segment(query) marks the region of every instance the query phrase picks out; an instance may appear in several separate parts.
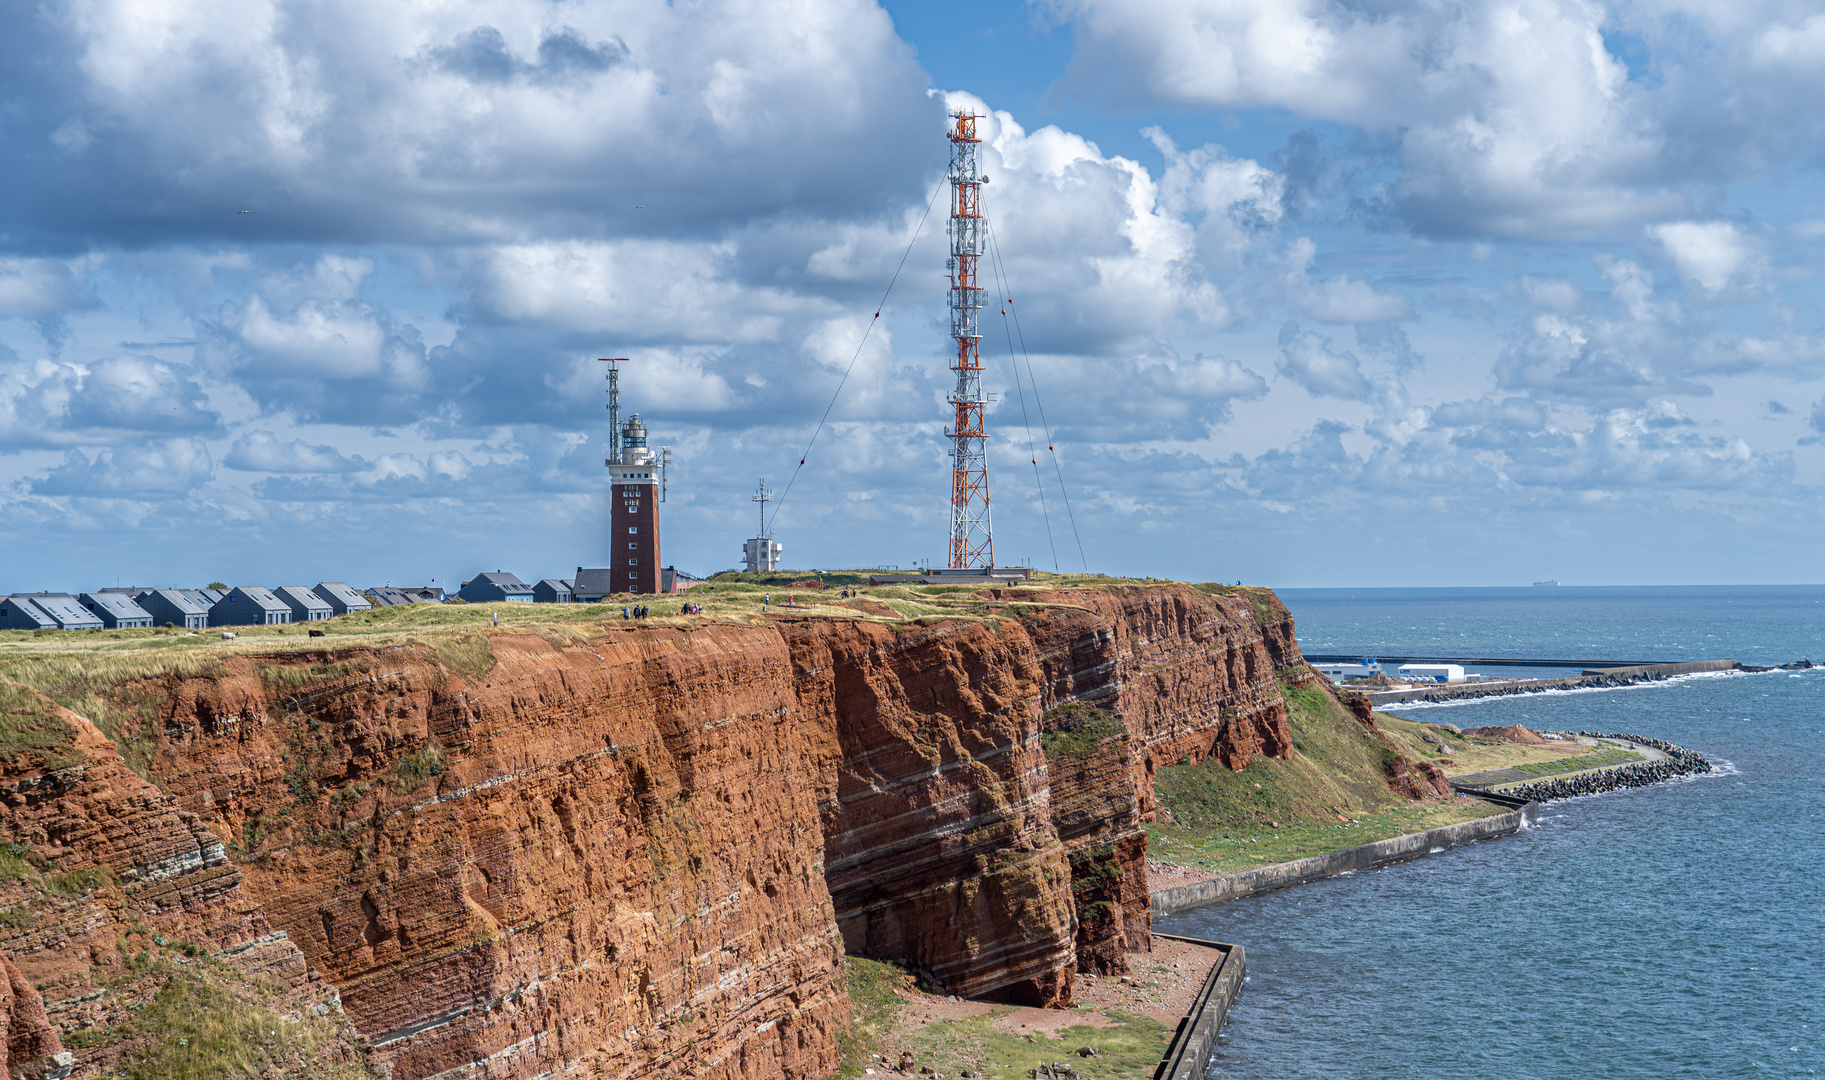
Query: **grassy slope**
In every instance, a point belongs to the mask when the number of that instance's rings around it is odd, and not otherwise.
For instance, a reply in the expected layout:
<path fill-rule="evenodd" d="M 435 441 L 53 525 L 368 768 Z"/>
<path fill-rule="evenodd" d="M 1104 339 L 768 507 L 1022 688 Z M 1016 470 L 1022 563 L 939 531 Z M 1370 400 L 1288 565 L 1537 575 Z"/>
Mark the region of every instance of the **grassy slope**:
<path fill-rule="evenodd" d="M 1161 819 L 1149 828 L 1150 858 L 1216 871 L 1231 871 L 1295 859 L 1500 812 L 1501 808 L 1469 798 L 1414 805 L 1389 790 L 1382 775 L 1387 749 L 1331 695 L 1320 690 L 1283 686 L 1295 752 L 1284 762 L 1259 757 L 1244 770 L 1232 772 L 1215 759 L 1160 768 L 1155 779 Z M 1427 761 L 1435 756 L 1419 734 L 1436 729 L 1378 714 L 1377 721 L 1406 756 Z"/>

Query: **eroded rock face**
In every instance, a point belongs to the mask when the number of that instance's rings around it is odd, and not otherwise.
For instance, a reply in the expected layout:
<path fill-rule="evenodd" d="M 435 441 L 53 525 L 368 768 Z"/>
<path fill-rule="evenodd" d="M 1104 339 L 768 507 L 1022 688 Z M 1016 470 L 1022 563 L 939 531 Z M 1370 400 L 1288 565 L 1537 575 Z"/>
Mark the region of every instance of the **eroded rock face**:
<path fill-rule="evenodd" d="M 1070 854 L 1079 926 L 1076 943 L 1079 969 L 1101 974 L 1127 973 L 1127 953 L 1150 949 L 1151 922 L 1143 826 L 1154 818 L 1152 773 L 1159 765 L 1214 756 L 1238 770 L 1259 754 L 1285 758 L 1293 743 L 1277 678 L 1308 686 L 1315 677 L 1298 651 L 1290 615 L 1271 593 L 1179 585 L 1152 585 L 1052 592 L 1022 587 L 997 591 L 1012 606 L 1024 601 L 1049 605 L 1035 609 L 1011 606 L 1037 647 L 1047 716 L 1058 717 L 1062 706 L 1089 706 L 1120 717 L 1124 736 L 1103 738 L 1090 748 L 1075 738 L 1070 752 L 1050 757 L 1051 791 L 1056 827 Z"/>
<path fill-rule="evenodd" d="M 825 842 L 826 878 L 847 949 L 858 955 L 904 961 L 953 993 L 971 996 L 998 995 L 1027 1005 L 1061 1006 L 1070 1004 L 1074 933 L 1066 853 L 1052 822 L 1045 757 L 1038 743 L 1038 674 L 1031 643 L 1016 627 L 966 623 L 928 627 L 804 620 L 779 623 L 791 650 L 803 722 L 834 737 L 820 756 L 820 809 Z"/>
<path fill-rule="evenodd" d="M 0 936 L 66 1026 L 81 1026 L 82 994 L 106 976 L 110 935 L 132 917 L 342 1009 L 374 1067 L 395 1079 L 686 1075 L 764 1080 L 828 1075 L 846 1006 L 837 976 L 843 951 L 907 963 L 953 993 L 1068 1006 L 1077 969 L 1118 974 L 1150 942 L 1144 829 L 1156 765 L 1215 755 L 1234 768 L 1291 747 L 1276 679 L 1307 681 L 1286 612 L 1265 592 L 1152 586 L 1070 591 L 1005 590 L 1000 618 L 905 624 L 778 617 L 764 625 L 592 626 L 588 636 L 503 630 L 431 645 L 224 659 L 222 670 L 147 680 L 119 691 L 157 704 L 159 733 L 151 767 L 163 792 L 132 775 L 98 732 L 90 771 L 73 786 L 36 793 L 25 828 L 71 864 L 115 866 L 137 907 L 58 937 Z"/>
<path fill-rule="evenodd" d="M 253 671 L 185 689 L 194 714 L 173 717 L 186 733 L 162 749 L 158 769 L 180 802 L 235 838 L 258 832 L 260 857 L 245 864 L 248 891 L 333 984 L 380 1065 L 398 1080 L 445 1074 L 516 1077 L 571 1071 L 625 1077 L 677 1069 L 715 1077 L 812 1077 L 831 1071 L 844 1000 L 833 978 L 842 949 L 825 886 L 815 789 L 784 643 L 771 629 L 716 626 L 696 630 L 612 629 L 590 642 L 505 634 L 492 637 L 493 667 L 468 657 L 467 675 L 442 665 L 428 648 L 406 648 L 368 656 L 327 686 L 277 694 Z"/>
<path fill-rule="evenodd" d="M 213 955 L 242 977 L 278 987 L 275 1006 L 301 1015 L 307 1011 L 339 1040 L 312 1061 L 326 1070 L 359 1062 L 354 1032 L 336 1010 L 334 990 L 313 973 L 303 954 L 246 892 L 241 871 L 227 859 L 220 839 L 202 821 L 128 768 L 111 741 L 84 718 L 60 709 L 55 714 L 76 732 L 69 765 L 48 772 L 19 761 L 0 764 L 0 827 L 15 850 L 28 850 L 43 872 L 0 883 L 0 951 L 21 980 L 12 986 L 8 1040 L 14 1075 L 106 1075 L 119 1065 L 123 1045 L 109 1042 L 63 1059 L 57 1031 L 108 1028 L 126 1021 L 164 981 L 158 967 L 169 967 L 181 944 L 194 956 Z"/>
<path fill-rule="evenodd" d="M 74 1055 L 64 1050 L 57 1028 L 49 1020 L 41 995 L 8 959 L 0 956 L 0 1074 L 19 1080 L 56 1080 L 69 1075 L 74 1065 Z"/>

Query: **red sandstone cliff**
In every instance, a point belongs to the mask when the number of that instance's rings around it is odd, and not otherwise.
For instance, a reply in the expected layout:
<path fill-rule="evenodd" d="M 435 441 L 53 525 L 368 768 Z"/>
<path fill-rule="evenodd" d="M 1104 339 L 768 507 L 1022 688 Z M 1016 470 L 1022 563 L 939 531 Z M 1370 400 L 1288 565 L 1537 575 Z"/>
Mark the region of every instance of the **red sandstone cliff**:
<path fill-rule="evenodd" d="M 111 866 L 121 882 L 57 910 L 54 933 L 1 928 L 0 941 L 66 1031 L 116 1024 L 135 990 L 92 995 L 140 954 L 180 942 L 284 988 L 273 1008 L 344 1025 L 342 1064 L 366 1062 L 397 1080 L 541 1076 L 815 1077 L 830 1073 L 846 1004 L 836 974 L 842 951 L 904 962 L 951 992 L 1068 1005 L 1076 969 L 1117 972 L 1149 941 L 1144 833 L 1156 766 L 1214 755 L 1233 768 L 1291 747 L 1276 678 L 1309 683 L 1286 612 L 1266 591 L 1139 585 L 1133 588 L 992 590 L 970 618 L 891 623 L 779 617 L 766 625 L 593 626 L 589 633 L 501 631 L 428 645 L 223 659 L 219 671 L 151 677 L 113 689 L 116 698 L 155 702 L 160 730 L 147 784 L 83 721 L 87 769 L 73 778 L 14 777 L 6 827 L 50 855 L 57 871 Z M 77 1048 L 77 1076 L 98 1075 L 134 1047 L 93 1037 Z"/>

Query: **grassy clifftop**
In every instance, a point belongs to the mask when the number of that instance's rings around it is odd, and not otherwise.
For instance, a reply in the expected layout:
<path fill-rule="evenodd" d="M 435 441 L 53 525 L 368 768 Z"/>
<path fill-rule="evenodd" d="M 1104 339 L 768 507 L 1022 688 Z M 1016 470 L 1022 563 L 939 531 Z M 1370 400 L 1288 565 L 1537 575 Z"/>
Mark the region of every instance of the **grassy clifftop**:
<path fill-rule="evenodd" d="M 1149 829 L 1150 858 L 1203 870 L 1225 872 L 1291 860 L 1496 813 L 1503 809 L 1479 800 L 1455 797 L 1417 804 L 1389 787 L 1388 774 L 1397 757 L 1423 761 L 1436 757 L 1435 748 L 1423 738 L 1437 729 L 1377 713 L 1373 730 L 1327 689 L 1302 687 L 1281 682 L 1294 741 L 1293 752 L 1284 762 L 1259 756 L 1243 770 L 1233 772 L 1214 759 L 1162 767 L 1155 779 L 1159 818 Z"/>

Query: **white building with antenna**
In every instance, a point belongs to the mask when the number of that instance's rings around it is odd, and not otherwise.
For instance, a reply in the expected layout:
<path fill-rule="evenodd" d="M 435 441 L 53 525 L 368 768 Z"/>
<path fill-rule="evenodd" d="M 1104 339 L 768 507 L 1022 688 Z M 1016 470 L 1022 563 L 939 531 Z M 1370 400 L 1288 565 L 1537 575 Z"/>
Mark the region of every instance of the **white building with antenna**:
<path fill-rule="evenodd" d="M 772 501 L 773 497 L 766 487 L 763 478 L 760 482 L 757 494 L 750 499 L 760 505 L 760 525 L 759 536 L 744 541 L 744 561 L 746 572 L 771 572 L 777 569 L 783 548 L 771 539 L 765 508 L 767 502 Z"/>

